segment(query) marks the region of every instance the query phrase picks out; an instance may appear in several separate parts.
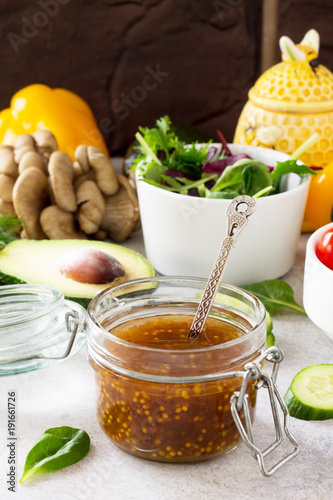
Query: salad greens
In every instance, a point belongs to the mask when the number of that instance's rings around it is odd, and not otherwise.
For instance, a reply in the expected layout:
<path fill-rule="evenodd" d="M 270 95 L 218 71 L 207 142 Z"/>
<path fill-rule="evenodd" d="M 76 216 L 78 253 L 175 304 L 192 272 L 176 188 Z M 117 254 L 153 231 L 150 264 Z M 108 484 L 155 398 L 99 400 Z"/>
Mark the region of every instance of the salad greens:
<path fill-rule="evenodd" d="M 143 179 L 148 183 L 172 192 L 210 198 L 233 198 L 242 194 L 258 197 L 279 193 L 282 176 L 289 173 L 295 173 L 299 175 L 315 174 L 314 170 L 302 164 L 298 165 L 295 154 L 285 162 L 278 162 L 275 168 L 253 159 L 246 154 L 232 155 L 222 134 L 218 131 L 221 144 L 217 147 L 209 142 L 205 144 L 200 144 L 193 143 L 189 145 L 179 139 L 174 131 L 169 116 L 158 119 L 154 128 L 146 128 L 140 127 L 135 137 L 138 142 L 136 149 L 140 152 L 134 162 L 134 167 L 140 170 Z M 312 137 L 298 150 L 300 154 L 317 140 L 317 137 Z"/>
<path fill-rule="evenodd" d="M 74 464 L 86 456 L 90 448 L 90 439 L 88 434 L 83 430 L 65 426 L 48 429 L 41 435 L 26 457 L 23 474 L 20 482 L 26 481 L 32 475 L 56 471 Z"/>

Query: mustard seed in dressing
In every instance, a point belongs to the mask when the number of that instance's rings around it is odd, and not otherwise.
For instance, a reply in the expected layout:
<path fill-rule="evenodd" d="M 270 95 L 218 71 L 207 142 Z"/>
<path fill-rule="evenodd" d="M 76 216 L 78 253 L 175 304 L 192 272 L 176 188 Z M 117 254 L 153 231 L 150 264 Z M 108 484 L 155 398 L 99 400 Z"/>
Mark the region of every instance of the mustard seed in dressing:
<path fill-rule="evenodd" d="M 223 372 L 228 362 L 215 347 L 234 340 L 244 335 L 242 328 L 216 318 L 209 317 L 202 333 L 195 341 L 187 338 L 193 318 L 190 314 L 176 315 L 150 316 L 122 323 L 111 329 L 112 335 L 122 340 L 149 349 L 141 349 L 139 357 L 131 358 L 127 356 L 123 345 L 118 345 L 116 355 L 122 357 L 127 365 L 137 372 L 144 372 L 144 367 L 150 365 L 150 348 L 159 350 L 160 372 L 164 377 L 175 377 L 176 382 L 149 380 L 131 377 L 102 366 L 91 358 L 90 361 L 95 371 L 98 390 L 98 399 L 97 412 L 99 423 L 109 437 L 122 449 L 134 455 L 156 461 L 179 462 L 197 461 L 214 457 L 230 450 L 236 446 L 241 439 L 236 428 L 230 409 L 230 395 L 240 389 L 241 379 L 236 377 L 207 380 L 202 375 L 202 381 L 191 383 L 182 383 L 180 378 L 195 372 L 199 374 L 209 373 L 209 364 L 221 366 L 219 371 Z M 228 351 L 228 357 L 241 360 L 235 369 L 241 370 L 246 362 L 256 358 L 259 352 L 255 352 L 245 361 L 238 352 L 238 344 L 234 341 Z M 249 398 L 251 415 L 253 418 L 256 395 L 255 381 L 250 381 L 247 391 Z M 179 363 L 179 351 L 191 350 L 184 363 Z"/>

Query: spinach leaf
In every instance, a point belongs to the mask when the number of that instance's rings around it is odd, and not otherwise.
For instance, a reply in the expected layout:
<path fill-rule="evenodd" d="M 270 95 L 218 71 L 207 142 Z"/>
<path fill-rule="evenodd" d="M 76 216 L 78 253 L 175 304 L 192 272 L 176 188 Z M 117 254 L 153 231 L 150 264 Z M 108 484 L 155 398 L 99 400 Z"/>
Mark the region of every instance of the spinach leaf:
<path fill-rule="evenodd" d="M 241 189 L 242 185 L 242 174 L 244 167 L 246 166 L 242 164 L 238 165 L 236 161 L 236 163 L 230 166 L 226 167 L 219 178 L 214 186 L 210 191 L 213 192 L 221 191 L 227 188 L 231 188 L 237 191 Z"/>
<path fill-rule="evenodd" d="M 267 167 L 263 164 L 248 164 L 244 169 L 242 178 L 243 182 L 242 193 L 247 195 L 252 196 L 266 188 L 272 185 L 271 173 Z"/>
<path fill-rule="evenodd" d="M 224 190 L 226 191 L 211 192 L 205 196 L 208 198 L 212 199 L 232 199 L 240 195 L 240 193 L 236 191 L 232 191 Z"/>
<path fill-rule="evenodd" d="M 264 305 L 267 311 L 271 313 L 281 308 L 285 307 L 301 314 L 306 315 L 305 309 L 295 302 L 293 289 L 287 283 L 282 280 L 267 280 L 261 282 L 243 286 L 243 288 L 254 294 Z"/>
<path fill-rule="evenodd" d="M 287 160 L 283 162 L 277 162 L 276 166 L 271 174 L 273 180 L 277 179 L 283 175 L 293 173 L 300 175 L 304 175 L 309 174 L 316 175 L 314 174 L 318 173 L 303 164 L 298 164 L 296 160 Z"/>
<path fill-rule="evenodd" d="M 21 483 L 34 474 L 46 473 L 56 471 L 74 464 L 86 456 L 90 448 L 90 439 L 87 433 L 83 430 L 73 428 L 65 426 L 48 429 L 39 438 L 36 443 L 27 455 L 22 476 Z"/>
<path fill-rule="evenodd" d="M 244 158 L 237 161 L 233 164 L 226 167 L 217 181 L 215 185 L 211 190 L 211 192 L 221 191 L 227 189 L 232 189 L 236 191 L 243 190 L 243 177 L 245 169 L 249 167 L 256 167 L 261 170 L 267 179 L 265 184 L 271 185 L 271 175 L 269 170 L 267 166 L 261 162 L 256 160 L 252 160 L 247 158 Z M 267 183 L 269 177 L 269 184 Z M 259 191 L 260 189 L 256 190 Z"/>

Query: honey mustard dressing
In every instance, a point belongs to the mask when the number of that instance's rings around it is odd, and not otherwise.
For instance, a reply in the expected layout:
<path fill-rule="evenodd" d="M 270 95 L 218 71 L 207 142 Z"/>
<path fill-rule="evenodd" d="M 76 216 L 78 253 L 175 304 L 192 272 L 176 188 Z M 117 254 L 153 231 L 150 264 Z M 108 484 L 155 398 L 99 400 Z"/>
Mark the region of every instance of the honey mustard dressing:
<path fill-rule="evenodd" d="M 202 371 L 201 363 L 205 358 L 205 365 L 216 362 L 216 348 L 222 344 L 231 342 L 242 337 L 245 333 L 244 328 L 220 319 L 208 318 L 202 334 L 195 340 L 187 339 L 193 316 L 183 314 L 176 316 L 151 316 L 124 323 L 112 329 L 112 335 L 124 341 L 144 347 L 140 352 L 140 366 L 149 365 L 150 348 L 158 349 L 162 352 L 161 365 L 161 373 L 165 378 L 174 377 L 175 383 L 133 378 L 101 366 L 95 361 L 91 360 L 96 376 L 98 395 L 97 416 L 101 426 L 109 437 L 122 449 L 137 456 L 157 461 L 180 462 L 208 459 L 233 449 L 241 439 L 230 411 L 230 395 L 240 389 L 241 379 L 236 377 L 208 380 L 203 376 L 201 381 L 193 383 L 182 383 L 180 378 L 188 372 Z M 255 381 L 251 381 L 247 390 L 249 398 L 251 418 L 253 417 L 255 402 Z M 180 366 L 177 352 L 179 351 L 192 350 Z M 239 348 L 236 342 L 227 355 L 237 357 Z M 125 358 L 128 366 L 135 365 L 139 360 Z M 201 350 L 205 350 L 205 357 L 201 358 Z M 221 364 L 224 358 L 219 354 Z M 205 366 L 205 371 L 209 370 L 209 366 Z"/>

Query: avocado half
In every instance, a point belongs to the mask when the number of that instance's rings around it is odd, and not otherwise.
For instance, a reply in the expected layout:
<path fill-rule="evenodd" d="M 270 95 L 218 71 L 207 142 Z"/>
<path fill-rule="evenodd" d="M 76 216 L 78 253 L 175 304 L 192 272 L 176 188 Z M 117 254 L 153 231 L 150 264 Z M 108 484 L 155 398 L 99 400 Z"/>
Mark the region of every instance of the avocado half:
<path fill-rule="evenodd" d="M 60 289 L 66 298 L 78 302 L 86 308 L 96 293 L 110 286 L 134 279 L 154 276 L 155 272 L 151 263 L 139 253 L 119 245 L 100 241 L 82 240 L 32 240 L 18 239 L 10 243 L 0 251 L 0 285 L 18 284 L 23 283 L 47 285 Z M 106 261 L 107 265 L 103 267 Z"/>

